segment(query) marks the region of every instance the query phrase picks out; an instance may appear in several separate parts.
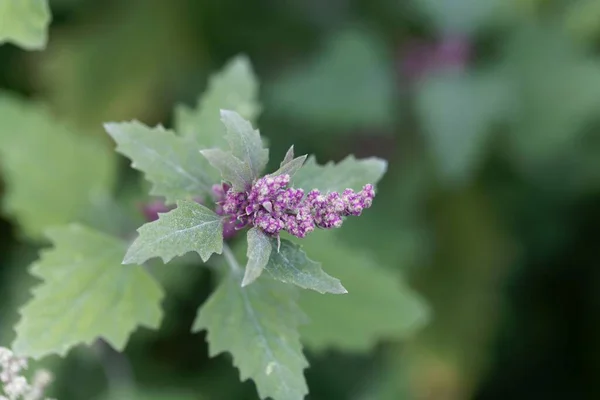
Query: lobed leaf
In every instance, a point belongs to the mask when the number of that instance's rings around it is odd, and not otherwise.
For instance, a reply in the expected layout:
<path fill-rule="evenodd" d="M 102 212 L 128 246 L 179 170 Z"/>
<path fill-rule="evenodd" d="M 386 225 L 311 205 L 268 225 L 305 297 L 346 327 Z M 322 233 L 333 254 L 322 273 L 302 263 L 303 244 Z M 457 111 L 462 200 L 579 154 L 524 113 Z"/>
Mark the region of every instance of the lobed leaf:
<path fill-rule="evenodd" d="M 176 131 L 183 136 L 195 139 L 201 148 L 227 148 L 227 143 L 225 139 L 225 129 L 220 119 L 219 113 L 221 109 L 233 110 L 241 115 L 244 119 L 254 120 L 260 111 L 260 106 L 258 102 L 258 83 L 249 59 L 245 56 L 239 55 L 227 63 L 219 73 L 215 74 L 210 78 L 206 92 L 201 96 L 195 109 L 191 109 L 185 106 L 178 106 L 175 111 L 175 123 Z"/>
<path fill-rule="evenodd" d="M 200 155 L 196 144 L 187 139 L 176 136 L 172 131 L 165 129 L 161 126 L 150 128 L 137 121 L 121 123 L 105 123 L 106 132 L 117 142 L 117 151 L 131 159 L 133 167 L 143 172 L 148 180 L 153 184 L 151 194 L 165 197 L 167 203 L 171 204 L 178 200 L 207 196 L 210 192 L 215 179 L 210 173 L 211 169 L 205 159 Z"/>
<path fill-rule="evenodd" d="M 378 265 L 376 261 L 363 252 L 344 245 L 337 240 L 333 232 L 319 231 L 313 233 L 303 240 L 305 250 L 323 262 L 331 272 L 342 278 L 349 293 L 343 296 L 324 296 L 308 291 L 302 291 L 300 299 L 300 306 L 308 315 L 310 322 L 301 327 L 301 338 L 312 349 L 322 351 L 329 348 L 335 348 L 343 351 L 364 352 L 370 351 L 380 340 L 397 340 L 407 338 L 425 325 L 428 319 L 428 308 L 421 297 L 406 285 L 397 274 Z"/>
<path fill-rule="evenodd" d="M 240 370 L 240 380 L 254 379 L 260 399 L 271 398 L 275 400 L 301 400 L 309 392 L 302 372 L 309 364 L 303 355 L 297 328 L 304 319 L 304 315 L 296 303 L 297 295 L 295 288 L 267 279 L 262 279 L 245 288 L 241 288 L 242 272 L 235 260 L 230 259 L 234 264 L 231 273 L 227 275 L 200 310 L 192 328 L 194 332 L 206 330 L 210 357 L 225 352 L 232 353 L 234 365 Z"/>
<path fill-rule="evenodd" d="M 322 270 L 321 264 L 309 259 L 300 246 L 282 238 L 279 248 L 276 240 L 271 239 L 272 250 L 267 264 L 265 268 L 274 279 L 287 283 L 291 283 L 296 285 L 305 289 L 311 289 L 321 293 L 345 294 L 347 291 L 341 284 L 339 280 L 330 276 Z"/>
<path fill-rule="evenodd" d="M 221 110 L 221 119 L 227 130 L 227 138 L 233 155 L 243 161 L 250 169 L 252 173 L 252 179 L 258 178 L 268 162 L 269 154 L 268 149 L 263 148 L 263 144 L 258 130 L 254 130 L 251 123 L 242 118 L 239 114 L 234 111 L 226 110 Z"/>
<path fill-rule="evenodd" d="M 27 50 L 40 50 L 45 48 L 47 43 L 47 30 L 51 19 L 50 8 L 47 0 L 0 0 L 0 44 L 7 42 L 13 43 Z"/>
<path fill-rule="evenodd" d="M 243 191 L 252 185 L 253 179 L 253 173 L 249 167 L 249 165 L 235 156 L 230 152 L 226 152 L 220 149 L 208 149 L 202 150 L 200 152 L 214 168 L 221 172 L 222 179 L 230 183 L 235 191 Z"/>
<path fill-rule="evenodd" d="M 21 319 L 16 328 L 17 336 L 13 345 L 16 352 L 25 356 L 39 358 L 52 353 L 65 355 L 70 348 L 81 343 L 90 343 L 98 338 L 103 338 L 118 350 L 123 350 L 131 333 L 139 326 L 158 329 L 162 316 L 160 304 L 164 296 L 162 290 L 150 275 L 140 266 L 122 266 L 121 261 L 126 245 L 119 240 L 84 226 L 74 224 L 48 230 L 48 235 L 54 247 L 42 252 L 41 258 L 31 266 L 31 274 L 42 279 L 43 283 L 33 289 L 33 297 L 21 310 Z"/>
<path fill-rule="evenodd" d="M 247 235 L 248 247 L 247 252 L 248 262 L 245 269 L 245 273 L 242 282 L 242 287 L 249 285 L 257 279 L 262 273 L 269 260 L 272 248 L 270 238 L 263 232 L 259 228 L 255 227 L 248 231 Z"/>
<path fill-rule="evenodd" d="M 32 239 L 42 239 L 44 230 L 51 226 L 66 224 L 80 220 L 93 209 L 97 199 L 108 196 L 115 178 L 115 158 L 112 152 L 93 137 L 79 134 L 70 127 L 55 120 L 44 107 L 38 104 L 24 102 L 14 97 L 0 95 L 0 118 L 2 125 L 0 132 L 0 163 L 5 184 L 5 193 L 3 207 L 4 212 L 15 219 L 24 233 Z"/>
<path fill-rule="evenodd" d="M 382 178 L 387 169 L 387 162 L 379 158 L 373 157 L 357 160 L 354 156 L 350 155 L 337 164 L 330 162 L 324 165 L 318 165 L 314 156 L 311 156 L 301 169 L 295 175 L 293 181 L 293 187 L 302 188 L 307 192 L 313 189 L 317 189 L 323 192 L 331 192 L 335 191 L 340 192 L 347 188 L 358 190 L 364 185 L 368 183 L 375 184 Z"/>
<path fill-rule="evenodd" d="M 153 257 L 160 257 L 166 263 L 176 256 L 180 256 L 191 251 L 195 251 L 199 254 L 203 261 L 207 261 L 213 253 L 221 254 L 223 246 L 223 223 L 222 218 L 207 208 L 193 201 L 177 201 L 177 208 L 167 213 L 159 214 L 159 219 L 144 225 L 138 229 L 139 235 L 129 248 L 123 260 L 123 264 L 140 264 Z"/>

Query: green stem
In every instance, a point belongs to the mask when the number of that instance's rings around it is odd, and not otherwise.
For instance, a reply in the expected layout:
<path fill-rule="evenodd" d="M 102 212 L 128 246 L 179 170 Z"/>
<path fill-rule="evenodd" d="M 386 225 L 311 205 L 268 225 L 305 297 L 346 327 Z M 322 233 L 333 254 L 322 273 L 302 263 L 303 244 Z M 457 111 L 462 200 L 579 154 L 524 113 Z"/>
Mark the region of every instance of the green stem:
<path fill-rule="evenodd" d="M 242 269 L 230 248 L 227 244 L 223 244 L 223 255 L 230 268 L 232 272 L 237 274 L 242 272 Z"/>

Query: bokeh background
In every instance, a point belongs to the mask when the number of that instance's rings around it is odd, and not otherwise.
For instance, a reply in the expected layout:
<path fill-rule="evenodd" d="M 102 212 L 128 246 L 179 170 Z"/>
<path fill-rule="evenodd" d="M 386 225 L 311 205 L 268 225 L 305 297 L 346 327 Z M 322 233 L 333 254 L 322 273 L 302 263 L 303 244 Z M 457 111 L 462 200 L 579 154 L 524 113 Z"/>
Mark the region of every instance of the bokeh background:
<path fill-rule="evenodd" d="M 261 82 L 260 99 L 264 108 L 257 124 L 272 146 L 272 154 L 282 154 L 293 142 L 298 154 L 315 153 L 319 160 L 339 160 L 347 154 L 385 157 L 390 163 L 373 208 L 341 233 L 352 247 L 372 253 L 381 267 L 400 272 L 414 289 L 426 299 L 432 311 L 429 323 L 406 341 L 384 340 L 372 352 L 358 354 L 333 350 L 308 354 L 312 367 L 306 372 L 313 400 L 411 400 L 600 399 L 600 390 L 600 116 L 600 1 L 596 0 L 84 0 L 50 0 L 53 16 L 47 50 L 29 53 L 10 45 L 0 46 L 0 89 L 46 103 L 53 114 L 73 125 L 83 135 L 97 135 L 109 149 L 114 146 L 102 130 L 102 122 L 138 119 L 148 124 L 172 124 L 174 104 L 193 105 L 212 74 L 239 53 L 248 55 Z M 135 380 L 139 388 L 152 387 L 139 399 L 257 399 L 252 382 L 241 383 L 227 356 L 208 359 L 204 335 L 188 333 L 197 308 L 211 292 L 214 276 L 208 269 L 193 267 L 169 281 L 174 287 L 167 301 L 167 320 L 160 332 L 137 332 L 123 357 L 98 344 L 92 351 L 74 350 L 66 360 L 49 360 L 57 377 L 54 396 L 62 400 L 95 399 L 121 380 Z M 37 247 L 21 237 L 14 220 L 0 219 L 0 337 L 5 345 L 14 335 L 12 325 L 33 281 L 24 270 L 36 256 Z M 121 190 L 127 193 L 139 178 L 122 158 Z M 160 388 L 181 392 L 178 396 L 160 393 Z"/>

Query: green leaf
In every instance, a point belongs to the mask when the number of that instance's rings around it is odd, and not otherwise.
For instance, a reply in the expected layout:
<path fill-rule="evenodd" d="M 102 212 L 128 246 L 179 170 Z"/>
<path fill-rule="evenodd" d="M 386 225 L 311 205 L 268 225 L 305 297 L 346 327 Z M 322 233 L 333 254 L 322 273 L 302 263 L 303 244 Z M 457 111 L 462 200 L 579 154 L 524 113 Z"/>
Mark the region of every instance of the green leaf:
<path fill-rule="evenodd" d="M 194 332 L 208 330 L 209 356 L 215 356 L 223 352 L 231 352 L 234 364 L 240 371 L 240 380 L 253 379 L 261 399 L 271 398 L 275 400 L 301 400 L 309 392 L 302 372 L 309 364 L 303 355 L 297 328 L 305 317 L 296 303 L 297 293 L 294 287 L 263 278 L 244 288 L 241 287 L 242 271 L 232 255 L 226 251 L 226 255 L 232 268 L 231 273 L 227 275 L 216 290 L 201 308 L 192 329 Z"/>
<path fill-rule="evenodd" d="M 55 120 L 44 107 L 7 96 L 0 96 L 0 118 L 2 125 L 0 132 L 0 164 L 5 185 L 5 193 L 3 207 L 5 213 L 15 219 L 25 234 L 34 239 L 42 239 L 44 230 L 48 227 L 78 221 L 93 210 L 95 199 L 108 195 L 112 187 L 115 176 L 115 159 L 113 152 L 93 137 L 80 135 L 70 127 Z"/>
<path fill-rule="evenodd" d="M 443 32 L 448 32 L 456 34 L 473 34 L 482 27 L 487 25 L 500 23 L 509 19 L 516 15 L 517 8 L 513 2 L 507 2 L 503 0 L 488 0 L 484 1 L 476 0 L 455 0 L 451 1 L 429 0 L 413 0 L 432 20 L 439 30 Z"/>
<path fill-rule="evenodd" d="M 258 228 L 254 227 L 248 231 L 247 237 L 248 245 L 247 253 L 248 261 L 246 266 L 245 273 L 242 283 L 242 287 L 245 287 L 255 281 L 262 273 L 269 260 L 272 248 L 270 238 Z"/>
<path fill-rule="evenodd" d="M 397 274 L 381 267 L 363 251 L 345 246 L 337 240 L 333 232 L 317 231 L 303 239 L 304 249 L 312 256 L 322 261 L 329 271 L 342 278 L 349 293 L 343 296 L 324 296 L 308 291 L 301 292 L 300 305 L 308 316 L 311 323 L 301 326 L 301 336 L 304 342 L 313 349 L 320 350 L 335 348 L 345 351 L 366 352 L 370 350 L 381 340 L 397 340 L 406 338 L 425 325 L 428 318 L 428 309 L 421 297 L 404 283 Z"/>
<path fill-rule="evenodd" d="M 121 260 L 125 250 L 125 244 L 116 239 L 88 228 L 76 224 L 48 230 L 48 236 L 55 247 L 42 252 L 41 259 L 32 265 L 31 273 L 45 281 L 33 289 L 33 299 L 21 309 L 22 318 L 16 327 L 17 337 L 13 345 L 16 352 L 36 359 L 52 353 L 65 355 L 70 348 L 81 343 L 90 343 L 99 338 L 103 338 L 118 350 L 123 350 L 131 333 L 139 326 L 158 329 L 162 316 L 160 304 L 164 296 L 160 287 L 141 266 L 121 266 Z"/>
<path fill-rule="evenodd" d="M 286 174 L 290 175 L 292 178 L 296 173 L 304 164 L 307 158 L 307 155 L 299 156 L 301 157 L 294 158 L 293 146 L 291 146 L 280 165 L 280 168 L 276 171 L 268 175 L 275 176 Z"/>
<path fill-rule="evenodd" d="M 200 255 L 203 261 L 207 261 L 213 253 L 221 254 L 223 246 L 223 223 L 222 218 L 207 208 L 193 201 L 177 201 L 177 208 L 167 213 L 159 214 L 159 219 L 144 225 L 138 229 L 139 235 L 129 248 L 123 260 L 124 264 L 141 264 L 152 257 L 160 257 L 166 263 L 176 256 L 180 256 L 188 252 L 195 251 Z"/>
<path fill-rule="evenodd" d="M 268 263 L 265 268 L 274 279 L 287 283 L 291 283 L 296 285 L 305 289 L 311 289 L 321 293 L 345 294 L 347 291 L 341 284 L 339 280 L 330 276 L 322 270 L 321 264 L 309 259 L 300 246 L 287 240 L 282 239 L 279 246 L 276 240 L 271 239 L 272 249 Z"/>
<path fill-rule="evenodd" d="M 359 127 L 380 127 L 389 125 L 393 118 L 393 108 L 395 80 L 392 68 L 393 62 L 381 39 L 370 32 L 357 30 L 350 30 L 336 33 L 327 40 L 321 52 L 307 65 L 301 66 L 286 73 L 268 89 L 269 109 L 292 117 L 300 121 L 338 128 L 342 131 Z"/>
<path fill-rule="evenodd" d="M 285 155 L 284 158 L 280 164 L 280 167 L 282 167 L 286 164 L 290 162 L 294 159 L 294 145 L 292 145 L 288 150 Z"/>
<path fill-rule="evenodd" d="M 28 50 L 40 50 L 45 48 L 47 43 L 47 29 L 51 19 L 50 10 L 47 0 L 0 0 L 0 44 L 7 42 L 11 42 Z"/>
<path fill-rule="evenodd" d="M 199 151 L 208 161 L 213 167 L 220 171 L 223 179 L 231 184 L 233 189 L 236 191 L 243 191 L 252 185 L 253 179 L 253 173 L 249 167 L 249 165 L 233 155 L 231 152 L 226 152 L 220 149 L 207 149 Z"/>
<path fill-rule="evenodd" d="M 511 83 L 512 94 L 511 103 L 513 112 L 510 129 L 507 131 L 511 146 L 510 156 L 514 158 L 516 165 L 529 175 L 537 175 L 541 180 L 559 176 L 582 155 L 579 150 L 590 123 L 595 120 L 600 104 L 600 62 L 588 46 L 578 43 L 568 36 L 560 26 L 531 24 L 516 31 L 507 45 L 503 70 L 506 74 L 507 82 Z M 559 179 L 561 185 L 570 178 Z"/>
<path fill-rule="evenodd" d="M 493 123 L 499 121 L 501 117 L 506 117 L 509 101 L 507 86 L 497 74 L 491 73 L 475 75 L 467 74 L 462 71 L 445 71 L 447 72 L 429 76 L 419 83 L 416 99 L 417 103 L 417 111 L 424 133 L 440 175 L 449 184 L 463 184 L 469 180 L 482 160 L 489 135 L 492 133 Z"/>
<path fill-rule="evenodd" d="M 239 114 L 234 111 L 226 110 L 221 110 L 221 119 L 227 130 L 227 138 L 231 147 L 232 154 L 247 164 L 252 172 L 252 179 L 258 178 L 268 162 L 269 156 L 269 149 L 263 148 L 263 144 L 258 130 L 254 130 L 251 123 L 242 118 Z"/>
<path fill-rule="evenodd" d="M 126 156 L 132 160 L 132 167 L 142 171 L 153 185 L 151 195 L 164 196 L 170 205 L 177 200 L 205 197 L 210 193 L 212 184 L 216 183 L 215 179 L 208 173 L 211 169 L 207 162 L 198 152 L 198 148 L 193 142 L 177 136 L 171 131 L 159 126 L 151 128 L 137 121 L 121 123 L 105 123 L 106 132 L 117 142 L 117 151 Z"/>
<path fill-rule="evenodd" d="M 299 188 L 309 191 L 313 189 L 318 189 L 323 192 L 330 192 L 335 191 L 340 192 L 347 188 L 358 190 L 364 185 L 368 183 L 375 184 L 380 180 L 387 169 L 387 161 L 374 157 L 357 160 L 354 156 L 350 155 L 337 164 L 330 162 L 324 165 L 318 165 L 314 156 L 311 156 L 302 168 L 295 175 L 293 181 L 293 186 Z"/>
<path fill-rule="evenodd" d="M 260 111 L 260 106 L 258 102 L 258 83 L 249 60 L 246 56 L 239 55 L 226 64 L 221 71 L 210 78 L 206 92 L 201 96 L 195 109 L 193 110 L 185 106 L 176 107 L 175 118 L 176 131 L 183 136 L 194 138 L 202 148 L 227 148 L 227 143 L 225 139 L 225 129 L 220 119 L 220 110 L 224 109 L 236 111 L 245 119 L 254 120 Z"/>

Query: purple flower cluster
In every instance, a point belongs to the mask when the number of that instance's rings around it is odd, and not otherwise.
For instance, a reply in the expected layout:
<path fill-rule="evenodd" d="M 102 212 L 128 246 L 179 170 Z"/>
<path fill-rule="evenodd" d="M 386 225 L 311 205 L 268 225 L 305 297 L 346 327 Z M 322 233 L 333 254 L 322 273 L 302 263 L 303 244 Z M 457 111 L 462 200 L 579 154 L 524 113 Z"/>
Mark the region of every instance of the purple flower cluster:
<path fill-rule="evenodd" d="M 317 227 L 326 229 L 337 228 L 341 226 L 345 216 L 359 216 L 363 210 L 371 206 L 375 194 L 373 185 L 367 183 L 359 193 L 347 188 L 342 194 L 335 192 L 323 194 L 317 189 L 312 190 L 305 196 L 303 189 L 289 188 L 290 176 L 286 174 L 277 176 L 266 176 L 259 179 L 247 192 L 235 192 L 226 184 L 213 186 L 213 191 L 217 200 L 216 214 L 230 216 L 228 223 L 236 230 L 249 225 L 256 226 L 271 236 L 275 236 L 283 230 L 299 238 L 303 238 Z"/>

